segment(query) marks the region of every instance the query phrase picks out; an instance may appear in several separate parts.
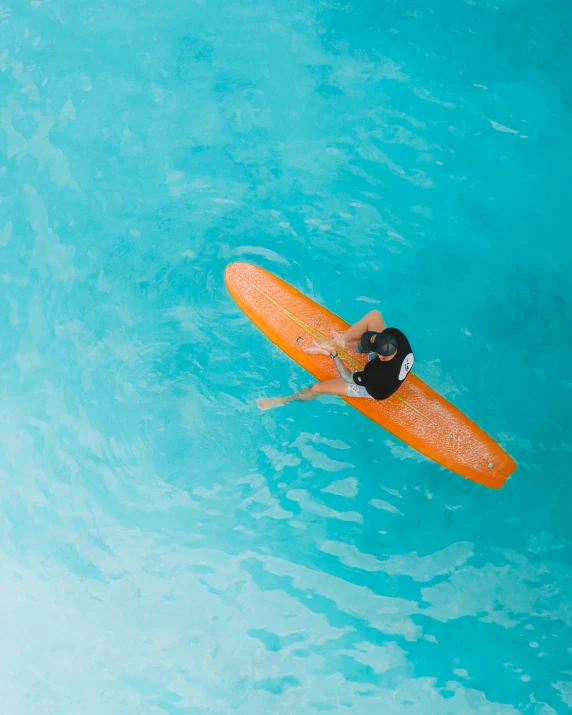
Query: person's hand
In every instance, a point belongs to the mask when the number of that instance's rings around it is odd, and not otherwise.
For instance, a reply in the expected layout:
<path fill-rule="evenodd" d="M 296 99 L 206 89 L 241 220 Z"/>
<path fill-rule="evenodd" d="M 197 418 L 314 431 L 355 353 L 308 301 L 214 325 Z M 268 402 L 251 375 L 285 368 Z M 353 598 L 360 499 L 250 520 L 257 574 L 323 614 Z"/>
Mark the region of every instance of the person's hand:
<path fill-rule="evenodd" d="M 303 349 L 308 354 L 321 354 L 325 355 L 330 356 L 336 352 L 335 347 L 331 345 L 326 342 L 319 343 L 314 340 L 314 345 Z"/>
<path fill-rule="evenodd" d="M 346 345 L 346 342 L 344 338 L 343 334 L 335 331 L 331 331 L 332 341 L 335 347 L 340 349 L 344 349 Z"/>
<path fill-rule="evenodd" d="M 325 354 L 330 355 L 338 351 L 336 349 L 344 349 L 346 344 L 342 334 L 335 331 L 331 331 L 331 338 L 318 342 L 314 339 L 314 345 L 304 349 L 304 352 L 311 354 Z"/>

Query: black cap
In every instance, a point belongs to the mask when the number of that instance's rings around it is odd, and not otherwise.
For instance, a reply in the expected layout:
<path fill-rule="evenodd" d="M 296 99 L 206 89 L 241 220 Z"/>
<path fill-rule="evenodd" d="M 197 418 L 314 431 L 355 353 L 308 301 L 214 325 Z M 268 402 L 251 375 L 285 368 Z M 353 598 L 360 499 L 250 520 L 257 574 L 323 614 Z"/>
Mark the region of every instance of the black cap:
<path fill-rule="evenodd" d="M 390 333 L 386 331 L 381 332 L 367 331 L 362 336 L 357 348 L 357 353 L 364 353 L 375 352 L 385 357 L 394 355 L 397 351 L 398 345 L 396 338 Z"/>

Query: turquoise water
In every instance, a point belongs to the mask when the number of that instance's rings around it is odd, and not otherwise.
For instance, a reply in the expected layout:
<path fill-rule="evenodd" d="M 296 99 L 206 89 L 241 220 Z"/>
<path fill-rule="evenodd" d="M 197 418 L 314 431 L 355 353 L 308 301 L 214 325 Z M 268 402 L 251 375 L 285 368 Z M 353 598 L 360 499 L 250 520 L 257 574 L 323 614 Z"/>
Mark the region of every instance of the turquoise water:
<path fill-rule="evenodd" d="M 572 149 L 572 8 L 561 1 L 433 3 L 316 0 L 251 2 L 3 0 L 0 9 L 0 417 L 3 437 L 0 455 L 0 688 L 5 714 L 116 715 L 384 713 L 389 715 L 567 713 L 572 705 L 572 608 L 570 507 L 572 311 L 569 159 Z M 416 372 L 501 442 L 520 466 L 501 492 L 486 490 L 425 459 L 334 398 L 260 414 L 254 399 L 296 390 L 312 382 L 247 321 L 224 290 L 223 267 L 236 259 L 262 264 L 350 321 L 374 307 L 407 333 L 416 352 Z"/>

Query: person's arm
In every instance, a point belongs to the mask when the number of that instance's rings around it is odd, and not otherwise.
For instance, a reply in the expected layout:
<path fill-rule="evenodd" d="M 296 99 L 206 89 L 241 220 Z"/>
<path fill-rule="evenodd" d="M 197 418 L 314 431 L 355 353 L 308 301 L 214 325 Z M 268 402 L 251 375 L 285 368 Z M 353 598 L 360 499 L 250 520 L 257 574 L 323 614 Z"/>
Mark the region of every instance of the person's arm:
<path fill-rule="evenodd" d="M 336 347 L 333 346 L 315 342 L 314 346 L 309 347 L 305 349 L 305 352 L 309 354 L 321 354 L 331 356 L 333 359 L 339 374 L 342 379 L 349 384 L 354 384 L 353 377 L 353 373 L 342 361 L 340 357 L 337 353 L 337 347 L 341 348 L 340 341 L 337 336 L 333 342 L 335 343 Z"/>
<path fill-rule="evenodd" d="M 330 354 L 337 368 L 341 378 L 348 384 L 354 384 L 353 377 L 353 372 L 343 363 L 341 359 L 337 353 Z"/>

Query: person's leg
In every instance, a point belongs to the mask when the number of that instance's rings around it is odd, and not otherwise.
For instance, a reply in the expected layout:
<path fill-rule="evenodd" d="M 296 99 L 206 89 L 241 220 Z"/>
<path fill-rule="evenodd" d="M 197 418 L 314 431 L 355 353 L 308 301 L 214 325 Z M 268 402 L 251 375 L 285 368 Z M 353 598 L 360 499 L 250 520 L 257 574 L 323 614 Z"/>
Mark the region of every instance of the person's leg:
<path fill-rule="evenodd" d="M 294 401 L 310 401 L 326 394 L 341 395 L 347 395 L 348 385 L 342 378 L 336 378 L 315 383 L 312 387 L 305 388 L 294 394 L 286 397 L 272 398 L 264 398 L 258 400 L 258 406 L 264 410 L 285 405 Z"/>
<path fill-rule="evenodd" d="M 362 335 L 367 331 L 373 331 L 382 332 L 386 326 L 381 313 L 377 310 L 372 310 L 345 331 L 344 336 L 345 341 L 348 342 L 359 341 Z"/>
<path fill-rule="evenodd" d="M 377 310 L 372 310 L 351 326 L 342 334 L 344 344 L 358 342 L 366 331 L 382 332 L 386 326 L 381 313 Z M 315 343 L 319 347 L 324 347 L 329 349 L 334 348 L 338 345 L 335 336 Z M 309 352 L 315 348 L 312 347 L 305 352 Z"/>

